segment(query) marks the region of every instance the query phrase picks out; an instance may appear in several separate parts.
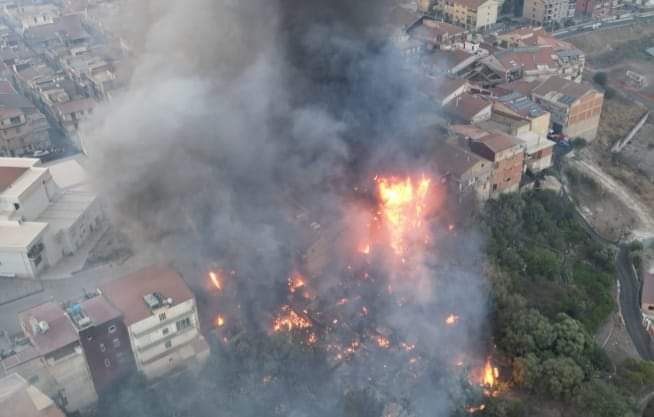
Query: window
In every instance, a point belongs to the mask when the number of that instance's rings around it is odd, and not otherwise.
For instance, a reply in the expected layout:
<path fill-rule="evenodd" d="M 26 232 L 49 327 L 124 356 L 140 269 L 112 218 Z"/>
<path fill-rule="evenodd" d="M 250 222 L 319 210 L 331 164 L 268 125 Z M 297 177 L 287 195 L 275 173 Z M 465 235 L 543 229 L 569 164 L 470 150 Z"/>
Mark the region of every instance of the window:
<path fill-rule="evenodd" d="M 168 334 L 169 332 L 169 328 L 167 327 L 163 329 L 162 332 L 162 333 L 164 336 Z"/>
<path fill-rule="evenodd" d="M 191 327 L 191 322 L 190 317 L 187 317 L 187 318 L 177 321 L 176 324 L 177 331 L 179 331 L 189 327 Z"/>
<path fill-rule="evenodd" d="M 165 347 L 166 349 L 170 349 L 172 347 L 172 343 L 171 340 L 169 340 L 165 342 Z"/>
<path fill-rule="evenodd" d="M 114 338 L 112 342 L 114 347 L 115 348 L 119 348 L 121 343 L 120 344 L 120 339 L 116 338 L 115 339 Z"/>
<path fill-rule="evenodd" d="M 110 334 L 115 333 L 117 329 L 116 326 L 117 325 L 112 325 L 108 327 L 108 331 Z"/>
<path fill-rule="evenodd" d="M 111 366 L 111 361 L 109 359 L 105 359 L 104 362 L 105 367 L 108 368 Z"/>
<path fill-rule="evenodd" d="M 162 321 L 166 320 L 166 314 L 165 312 L 160 314 L 159 313 L 159 317 L 158 315 L 160 321 Z"/>
<path fill-rule="evenodd" d="M 106 350 L 106 345 L 105 347 L 104 343 L 102 343 L 99 345 L 100 347 L 101 352 L 105 352 Z"/>

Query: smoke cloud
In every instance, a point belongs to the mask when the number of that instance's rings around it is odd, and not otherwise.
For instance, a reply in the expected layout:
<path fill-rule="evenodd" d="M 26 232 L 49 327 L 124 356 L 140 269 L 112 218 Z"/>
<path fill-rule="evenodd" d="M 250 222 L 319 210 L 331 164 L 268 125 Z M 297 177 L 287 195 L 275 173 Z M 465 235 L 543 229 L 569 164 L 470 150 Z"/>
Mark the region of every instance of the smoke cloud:
<path fill-rule="evenodd" d="M 98 110 L 86 130 L 94 177 L 101 192 L 108 199 L 113 222 L 127 232 L 139 252 L 149 251 L 154 258 L 175 262 L 199 289 L 209 264 L 235 271 L 239 281 L 227 308 L 240 311 L 243 326 L 262 339 L 268 337 L 271 314 L 286 300 L 287 279 L 296 268 L 315 269 L 316 287 L 328 308 L 349 291 L 344 271 L 354 270 L 353 276 L 365 267 L 351 264 L 356 237 L 364 233 L 372 202 L 366 187 L 373 187 L 373 175 L 432 172 L 429 155 L 432 138 L 421 133 L 418 114 L 429 111 L 418 95 L 417 78 L 386 39 L 389 36 L 382 31 L 388 1 L 357 0 L 133 0 L 126 12 L 139 27 L 135 44 L 136 58 L 129 90 Z M 477 344 L 485 311 L 478 236 L 463 231 L 436 239 L 429 253 L 421 258 L 419 268 L 399 272 L 388 266 L 388 260 L 375 258 L 365 266 L 367 272 L 381 279 L 356 285 L 358 299 L 345 309 L 353 335 L 371 329 L 388 334 L 393 344 L 416 344 L 416 353 L 372 350 L 326 370 L 311 364 L 297 364 L 301 380 L 319 379 L 314 387 L 306 387 L 305 395 L 289 400 L 288 392 L 298 392 L 298 387 L 273 386 L 278 404 L 272 404 L 268 415 L 345 415 L 342 398 L 348 392 L 366 391 L 383 407 L 391 403 L 417 416 L 447 416 L 453 409 L 447 369 L 462 352 L 469 352 Z M 233 384 L 253 384 L 261 379 L 252 369 L 239 369 L 253 376 L 232 383 L 230 394 L 218 382 L 222 376 L 210 376 L 196 383 L 216 391 L 216 398 L 229 398 L 232 415 L 260 415 L 248 395 L 235 396 Z M 463 319 L 454 330 L 443 330 L 442 319 L 453 310 Z M 193 405 L 191 416 L 215 415 L 215 408 L 200 401 Z M 397 284 L 401 291 L 393 303 L 379 294 L 385 293 L 387 280 Z M 437 237 L 448 233 L 434 222 Z M 359 313 L 364 305 L 371 310 L 365 318 Z"/>

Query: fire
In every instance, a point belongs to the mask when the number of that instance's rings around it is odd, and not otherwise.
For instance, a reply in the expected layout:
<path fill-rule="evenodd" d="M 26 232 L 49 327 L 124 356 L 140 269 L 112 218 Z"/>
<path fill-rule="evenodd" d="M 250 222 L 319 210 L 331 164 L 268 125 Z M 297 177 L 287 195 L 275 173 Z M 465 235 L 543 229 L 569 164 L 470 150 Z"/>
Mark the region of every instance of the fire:
<path fill-rule="evenodd" d="M 448 325 L 452 325 L 456 323 L 459 319 L 459 316 L 452 314 L 450 314 L 446 319 L 446 324 Z"/>
<path fill-rule="evenodd" d="M 216 316 L 213 322 L 214 327 L 223 327 L 225 323 L 224 316 L 220 314 Z"/>
<path fill-rule="evenodd" d="M 359 246 L 359 252 L 363 253 L 361 254 L 369 255 L 371 250 L 370 245 L 369 243 L 366 243 Z"/>
<path fill-rule="evenodd" d="M 424 177 L 419 180 L 414 180 L 408 177 L 404 181 L 396 178 L 377 178 L 378 186 L 378 193 L 381 205 L 381 212 L 389 232 L 390 245 L 396 254 L 402 256 L 406 251 L 408 238 L 416 232 L 424 232 L 425 223 L 424 218 L 427 214 L 427 199 L 431 181 Z"/>
<path fill-rule="evenodd" d="M 288 280 L 288 284 L 289 290 L 291 293 L 295 293 L 297 289 L 304 287 L 305 285 L 305 280 L 303 276 L 297 273 L 294 273 Z"/>
<path fill-rule="evenodd" d="M 482 405 L 475 406 L 471 406 L 467 408 L 467 411 L 472 414 L 477 412 L 482 411 L 485 409 L 485 404 L 480 404 Z"/>
<path fill-rule="evenodd" d="M 377 335 L 375 338 L 375 340 L 378 346 L 385 349 L 390 347 L 390 341 L 385 337 L 381 335 Z"/>
<path fill-rule="evenodd" d="M 486 362 L 485 362 L 483 371 L 482 380 L 482 385 L 489 387 L 487 388 L 492 388 L 496 383 L 497 379 L 499 376 L 499 368 L 493 367 L 490 358 L 487 358 Z"/>
<path fill-rule="evenodd" d="M 222 286 L 220 278 L 218 274 L 218 273 L 212 271 L 210 272 L 209 273 L 209 277 L 212 284 L 217 290 L 222 290 Z"/>
<path fill-rule="evenodd" d="M 311 323 L 305 318 L 296 313 L 296 312 L 287 305 L 282 307 L 282 312 L 274 319 L 273 324 L 273 329 L 275 332 L 279 332 L 283 330 L 291 331 L 295 328 L 300 329 L 305 329 L 311 327 Z"/>

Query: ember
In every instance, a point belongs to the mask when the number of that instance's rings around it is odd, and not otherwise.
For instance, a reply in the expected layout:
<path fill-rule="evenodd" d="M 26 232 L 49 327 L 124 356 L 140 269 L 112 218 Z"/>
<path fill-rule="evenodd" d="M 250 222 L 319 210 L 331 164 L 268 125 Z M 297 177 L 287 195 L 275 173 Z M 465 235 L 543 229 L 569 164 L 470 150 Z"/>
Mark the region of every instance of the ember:
<path fill-rule="evenodd" d="M 291 293 L 295 293 L 297 289 L 301 288 L 305 286 L 305 280 L 302 275 L 295 273 L 288 280 L 288 284 L 289 290 Z"/>
<path fill-rule="evenodd" d="M 446 324 L 448 325 L 452 325 L 456 323 L 459 319 L 459 316 L 452 314 L 450 314 L 446 319 Z"/>
<path fill-rule="evenodd" d="M 213 322 L 214 327 L 223 327 L 225 323 L 224 316 L 220 314 L 216 316 Z"/>
<path fill-rule="evenodd" d="M 220 278 L 218 274 L 218 273 L 212 271 L 210 272 L 209 273 L 209 277 L 211 282 L 213 286 L 216 290 L 222 290 L 222 286 Z"/>
<path fill-rule="evenodd" d="M 291 331 L 295 328 L 300 329 L 305 329 L 311 327 L 311 323 L 305 318 L 296 313 L 296 312 L 287 305 L 284 305 L 281 312 L 274 320 L 273 323 L 273 329 L 275 332 L 279 332 L 283 330 Z"/>
<path fill-rule="evenodd" d="M 390 341 L 385 337 L 381 335 L 377 335 L 375 338 L 375 340 L 378 346 L 385 349 L 390 347 Z"/>

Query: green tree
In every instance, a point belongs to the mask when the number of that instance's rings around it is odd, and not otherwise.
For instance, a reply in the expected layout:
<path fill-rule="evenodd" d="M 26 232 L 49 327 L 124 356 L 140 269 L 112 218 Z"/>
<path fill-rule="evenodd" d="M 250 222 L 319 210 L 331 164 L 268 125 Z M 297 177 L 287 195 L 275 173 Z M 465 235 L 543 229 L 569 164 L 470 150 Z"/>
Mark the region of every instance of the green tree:
<path fill-rule="evenodd" d="M 541 387 L 544 392 L 553 398 L 558 399 L 570 399 L 578 390 L 584 378 L 584 372 L 571 358 L 565 357 L 557 357 L 545 360 L 542 364 L 542 376 Z"/>
<path fill-rule="evenodd" d="M 554 351 L 562 356 L 567 356 L 576 359 L 580 359 L 588 347 L 589 341 L 586 332 L 581 323 L 564 314 L 559 314 L 553 328 L 555 336 L 554 345 Z"/>
<path fill-rule="evenodd" d="M 595 378 L 583 384 L 580 389 L 575 399 L 575 402 L 581 414 L 588 417 L 620 417 L 635 416 L 633 405 L 623 395 L 619 393 L 615 386 Z"/>
<path fill-rule="evenodd" d="M 512 377 L 513 380 L 516 385 L 521 386 L 529 390 L 535 390 L 540 380 L 542 371 L 540 362 L 537 356 L 533 353 L 529 353 L 524 357 L 515 358 L 513 362 Z"/>

